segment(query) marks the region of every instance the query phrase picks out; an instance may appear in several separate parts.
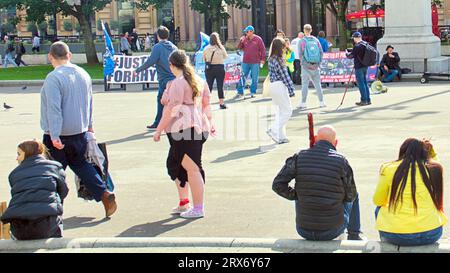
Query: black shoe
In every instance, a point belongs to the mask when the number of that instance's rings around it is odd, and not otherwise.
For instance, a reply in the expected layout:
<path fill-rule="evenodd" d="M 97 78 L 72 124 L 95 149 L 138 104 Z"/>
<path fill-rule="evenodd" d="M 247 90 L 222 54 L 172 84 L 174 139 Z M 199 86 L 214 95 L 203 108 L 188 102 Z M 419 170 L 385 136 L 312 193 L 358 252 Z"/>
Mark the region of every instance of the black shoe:
<path fill-rule="evenodd" d="M 347 240 L 352 240 L 361 241 L 368 240 L 360 233 L 348 233 Z"/>
<path fill-rule="evenodd" d="M 354 103 L 358 106 L 366 106 L 370 104 L 366 102 L 356 102 L 358 103 Z"/>
<path fill-rule="evenodd" d="M 156 129 L 158 125 L 157 124 L 154 124 L 147 126 L 147 129 Z"/>
<path fill-rule="evenodd" d="M 227 106 L 225 104 L 221 104 L 220 107 L 220 109 L 227 109 Z"/>

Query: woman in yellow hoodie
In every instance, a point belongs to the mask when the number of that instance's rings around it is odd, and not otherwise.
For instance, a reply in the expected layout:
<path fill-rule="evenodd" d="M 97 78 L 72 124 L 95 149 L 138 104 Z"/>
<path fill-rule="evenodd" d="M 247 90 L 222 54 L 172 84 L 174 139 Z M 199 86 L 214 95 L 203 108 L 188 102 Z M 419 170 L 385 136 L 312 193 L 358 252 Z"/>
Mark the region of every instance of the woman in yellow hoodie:
<path fill-rule="evenodd" d="M 381 165 L 380 178 L 373 200 L 376 206 L 376 226 L 379 231 L 381 240 L 402 246 L 412 246 L 432 244 L 439 240 L 442 235 L 442 227 L 448 222 L 443 210 L 443 168 L 438 162 L 432 144 L 428 141 L 423 141 L 413 138 L 409 138 L 400 147 L 399 160 Z"/>

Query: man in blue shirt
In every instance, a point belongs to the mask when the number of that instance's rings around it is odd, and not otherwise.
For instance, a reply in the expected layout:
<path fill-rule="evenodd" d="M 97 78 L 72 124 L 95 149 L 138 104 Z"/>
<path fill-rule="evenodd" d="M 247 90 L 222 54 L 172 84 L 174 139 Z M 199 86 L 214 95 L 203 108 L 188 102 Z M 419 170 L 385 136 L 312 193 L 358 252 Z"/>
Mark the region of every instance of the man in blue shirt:
<path fill-rule="evenodd" d="M 326 35 L 324 31 L 320 31 L 318 34 L 318 39 L 320 43 L 324 53 L 327 52 L 328 52 L 329 46 L 329 44 L 325 37 L 326 37 Z"/>
<path fill-rule="evenodd" d="M 169 62 L 169 57 L 171 53 L 178 49 L 172 42 L 168 41 L 169 35 L 169 31 L 165 26 L 160 26 L 157 31 L 158 42 L 153 48 L 150 55 L 144 64 L 136 69 L 135 73 L 139 73 L 147 69 L 152 66 L 156 65 L 157 76 L 159 84 L 158 94 L 157 99 L 157 114 L 153 124 L 146 127 L 149 129 L 156 129 L 162 117 L 163 107 L 161 103 L 161 99 L 167 84 L 167 83 L 175 78 L 170 69 Z"/>

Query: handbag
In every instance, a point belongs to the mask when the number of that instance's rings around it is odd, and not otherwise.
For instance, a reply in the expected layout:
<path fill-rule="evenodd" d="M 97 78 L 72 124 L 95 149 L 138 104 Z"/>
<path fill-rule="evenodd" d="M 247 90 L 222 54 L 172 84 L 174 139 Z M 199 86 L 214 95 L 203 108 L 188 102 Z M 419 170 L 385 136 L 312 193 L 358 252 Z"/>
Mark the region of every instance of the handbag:
<path fill-rule="evenodd" d="M 216 51 L 215 49 L 212 54 L 211 58 L 209 62 L 205 62 L 205 71 L 209 70 L 211 67 L 211 63 L 213 59 L 214 55 Z"/>
<path fill-rule="evenodd" d="M 263 97 L 266 98 L 270 97 L 271 96 L 270 93 L 270 76 L 267 76 L 263 84 Z"/>

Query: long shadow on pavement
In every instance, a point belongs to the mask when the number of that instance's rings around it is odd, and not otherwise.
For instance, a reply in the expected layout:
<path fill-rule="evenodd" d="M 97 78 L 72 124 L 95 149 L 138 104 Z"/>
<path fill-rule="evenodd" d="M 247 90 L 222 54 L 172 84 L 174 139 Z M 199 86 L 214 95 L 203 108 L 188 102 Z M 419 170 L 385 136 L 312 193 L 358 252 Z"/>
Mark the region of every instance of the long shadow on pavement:
<path fill-rule="evenodd" d="M 145 131 L 147 132 L 137 134 L 119 139 L 108 141 L 106 141 L 107 145 L 112 145 L 119 144 L 127 142 L 135 141 L 140 140 L 147 138 L 147 139 L 151 139 L 154 133 L 154 131 Z"/>
<path fill-rule="evenodd" d="M 155 237 L 159 235 L 181 227 L 182 227 L 199 219 L 185 219 L 181 218 L 177 215 L 173 215 L 166 219 L 160 220 L 155 222 L 137 225 L 132 227 L 118 235 L 117 237 Z M 174 223 L 169 223 L 175 220 L 182 220 Z"/>
<path fill-rule="evenodd" d="M 63 220 L 64 228 L 64 230 L 68 230 L 72 229 L 88 227 L 93 227 L 98 225 L 109 221 L 111 219 L 107 218 L 104 218 L 104 219 L 92 222 L 92 220 L 96 219 L 97 218 L 89 217 L 79 217 L 75 216 Z"/>
<path fill-rule="evenodd" d="M 228 154 L 224 156 L 220 157 L 219 157 L 210 163 L 220 163 L 224 162 L 229 161 L 240 159 L 248 157 L 251 157 L 259 155 L 264 153 L 266 152 L 261 152 L 261 149 L 259 148 L 254 148 L 256 149 L 251 149 L 235 151 Z"/>

